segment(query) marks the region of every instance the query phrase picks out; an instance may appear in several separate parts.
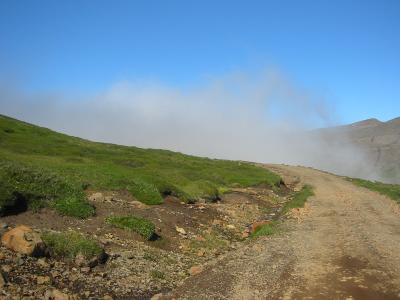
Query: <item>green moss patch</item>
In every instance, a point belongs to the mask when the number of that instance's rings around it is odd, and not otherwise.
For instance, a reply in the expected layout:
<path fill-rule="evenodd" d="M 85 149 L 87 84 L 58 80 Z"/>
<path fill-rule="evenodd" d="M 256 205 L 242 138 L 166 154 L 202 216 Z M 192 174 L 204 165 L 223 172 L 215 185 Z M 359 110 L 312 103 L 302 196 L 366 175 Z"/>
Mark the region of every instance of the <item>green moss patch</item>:
<path fill-rule="evenodd" d="M 283 208 L 283 212 L 285 213 L 289 211 L 294 208 L 300 208 L 304 207 L 305 203 L 309 197 L 310 197 L 314 195 L 313 189 L 310 185 L 306 185 L 298 192 L 296 192 L 291 200 L 287 202 Z"/>
<path fill-rule="evenodd" d="M 272 223 L 262 225 L 256 228 L 256 229 L 252 234 L 251 236 L 255 238 L 263 236 L 267 236 L 272 235 L 278 232 L 277 222 L 270 222 Z"/>
<path fill-rule="evenodd" d="M 135 232 L 139 234 L 148 240 L 154 239 L 155 235 L 155 225 L 150 221 L 146 219 L 134 216 L 111 216 L 106 219 L 106 223 L 110 224 L 118 228 L 119 228 Z"/>
<path fill-rule="evenodd" d="M 57 256 L 71 259 L 75 258 L 77 254 L 81 254 L 87 258 L 91 258 L 99 255 L 103 253 L 103 249 L 98 245 L 96 241 L 81 234 L 73 231 L 69 231 L 67 232 L 60 232 L 62 233 L 51 232 L 43 233 L 42 238 L 52 254 Z"/>

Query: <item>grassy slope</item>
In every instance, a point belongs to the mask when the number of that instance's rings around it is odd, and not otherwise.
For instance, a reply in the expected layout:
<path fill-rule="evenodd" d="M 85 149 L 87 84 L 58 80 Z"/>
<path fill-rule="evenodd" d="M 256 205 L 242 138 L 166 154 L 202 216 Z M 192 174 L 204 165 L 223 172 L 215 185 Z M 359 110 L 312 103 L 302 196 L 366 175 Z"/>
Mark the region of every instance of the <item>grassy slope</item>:
<path fill-rule="evenodd" d="M 398 203 L 400 203 L 400 185 L 394 184 L 387 184 L 379 182 L 375 182 L 362 179 L 348 178 L 346 178 L 350 181 L 358 185 L 383 194 L 394 200 Z"/>
<path fill-rule="evenodd" d="M 16 163 L 32 170 L 40 169 L 44 172 L 51 172 L 52 176 L 66 180 L 74 191 L 77 186 L 100 190 L 104 189 L 115 190 L 125 189 L 129 191 L 140 201 L 150 204 L 157 204 L 162 202 L 162 193 L 172 193 L 187 201 L 195 200 L 201 197 L 215 198 L 221 190 L 234 186 L 248 186 L 260 184 L 267 184 L 271 186 L 277 186 L 280 181 L 280 177 L 273 173 L 261 168 L 249 164 L 232 161 L 210 159 L 191 156 L 164 150 L 145 149 L 93 142 L 69 136 L 0 115 L 0 163 L 12 165 Z M 8 176 L 6 171 L 2 177 Z M 42 180 L 39 184 L 46 184 Z M 61 197 L 66 198 L 64 193 Z"/>

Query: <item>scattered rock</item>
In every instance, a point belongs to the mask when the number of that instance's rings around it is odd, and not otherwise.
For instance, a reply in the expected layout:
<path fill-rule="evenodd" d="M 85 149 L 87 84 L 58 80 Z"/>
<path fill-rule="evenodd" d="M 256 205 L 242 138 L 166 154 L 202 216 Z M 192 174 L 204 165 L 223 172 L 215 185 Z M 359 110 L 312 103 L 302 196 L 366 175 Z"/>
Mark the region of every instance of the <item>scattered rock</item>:
<path fill-rule="evenodd" d="M 95 192 L 97 193 L 94 193 L 87 198 L 91 201 L 104 201 L 105 199 L 104 195 L 100 192 Z"/>
<path fill-rule="evenodd" d="M 185 230 L 183 228 L 176 226 L 175 228 L 177 232 L 183 235 L 186 235 L 187 234 Z"/>
<path fill-rule="evenodd" d="M 96 256 L 89 259 L 82 254 L 81 253 L 77 254 L 74 260 L 75 265 L 78 267 L 88 267 L 92 268 L 100 264 L 104 263 L 107 259 L 108 255 L 104 251 L 100 254 Z"/>
<path fill-rule="evenodd" d="M 203 271 L 203 267 L 201 266 L 192 266 L 189 270 L 189 274 L 192 276 L 196 275 L 202 272 Z"/>
<path fill-rule="evenodd" d="M 116 200 L 116 198 L 115 200 L 113 196 L 105 196 L 104 198 L 106 202 L 111 202 Z"/>
<path fill-rule="evenodd" d="M 78 297 L 74 295 L 70 295 L 62 292 L 56 289 L 47 290 L 44 296 L 44 300 L 76 300 L 80 299 Z"/>
<path fill-rule="evenodd" d="M 46 259 L 45 258 L 41 258 L 37 260 L 37 264 L 44 268 L 46 268 L 50 265 L 46 262 Z"/>
<path fill-rule="evenodd" d="M 121 257 L 124 259 L 128 259 L 130 260 L 135 258 L 135 252 L 133 251 L 124 251 L 120 253 Z"/>
<path fill-rule="evenodd" d="M 232 230 L 236 229 L 235 225 L 230 224 L 226 226 L 228 227 L 227 228 Z"/>
<path fill-rule="evenodd" d="M 45 254 L 46 247 L 41 238 L 39 233 L 35 232 L 29 227 L 22 225 L 8 231 L 2 236 L 1 240 L 3 245 L 8 248 L 18 253 L 33 256 L 41 256 Z"/>
<path fill-rule="evenodd" d="M 3 288 L 6 283 L 6 282 L 1 272 L 0 273 L 0 288 Z"/>
<path fill-rule="evenodd" d="M 90 273 L 91 269 L 90 267 L 84 267 L 79 270 L 84 274 L 86 274 Z"/>
<path fill-rule="evenodd" d="M 169 294 L 157 293 L 159 294 L 156 294 L 149 299 L 151 300 L 168 300 L 172 299 L 171 295 Z"/>
<path fill-rule="evenodd" d="M 131 201 L 130 203 L 140 209 L 143 209 L 147 207 L 145 204 L 139 201 L 135 200 Z"/>
<path fill-rule="evenodd" d="M 222 220 L 214 219 L 212 223 L 212 225 L 222 225 L 223 223 L 223 221 Z"/>
<path fill-rule="evenodd" d="M 197 256 L 201 257 L 205 255 L 205 250 L 202 249 L 198 251 Z"/>
<path fill-rule="evenodd" d="M 2 271 L 6 273 L 9 273 L 12 269 L 13 268 L 9 265 L 3 265 L 1 268 Z"/>
<path fill-rule="evenodd" d="M 74 261 L 75 265 L 79 267 L 83 267 L 83 266 L 87 265 L 87 260 L 85 256 L 83 254 L 79 253 L 76 256 Z"/>
<path fill-rule="evenodd" d="M 50 277 L 48 276 L 37 276 L 36 280 L 38 285 L 40 285 L 49 284 L 50 282 Z"/>

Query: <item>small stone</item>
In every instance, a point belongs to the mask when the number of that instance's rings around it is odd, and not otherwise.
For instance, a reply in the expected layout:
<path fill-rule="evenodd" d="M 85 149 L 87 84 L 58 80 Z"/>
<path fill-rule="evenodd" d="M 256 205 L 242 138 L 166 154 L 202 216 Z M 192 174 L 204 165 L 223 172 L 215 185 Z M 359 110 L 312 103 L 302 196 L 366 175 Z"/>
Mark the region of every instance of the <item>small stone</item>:
<path fill-rule="evenodd" d="M 130 260 L 134 258 L 135 258 L 135 252 L 133 251 L 125 251 L 121 253 L 121 257 L 124 259 L 128 259 Z"/>
<path fill-rule="evenodd" d="M 90 267 L 84 267 L 80 269 L 81 272 L 85 274 L 86 274 L 90 273 L 91 269 Z"/>
<path fill-rule="evenodd" d="M 12 270 L 12 267 L 9 265 L 3 265 L 1 268 L 3 272 L 8 273 Z"/>
<path fill-rule="evenodd" d="M 242 238 L 248 238 L 250 234 L 249 233 L 248 231 L 244 231 L 242 234 Z"/>
<path fill-rule="evenodd" d="M 222 220 L 214 219 L 212 223 L 212 225 L 222 225 Z"/>
<path fill-rule="evenodd" d="M 37 276 L 36 280 L 38 285 L 40 285 L 49 284 L 50 282 L 50 277 L 48 276 Z"/>
<path fill-rule="evenodd" d="M 44 296 L 44 300 L 76 300 L 80 299 L 78 297 L 74 295 L 70 295 L 62 292 L 56 289 L 50 289 L 52 290 L 47 290 Z"/>
<path fill-rule="evenodd" d="M 87 265 L 87 261 L 86 257 L 82 254 L 80 253 L 78 253 L 75 258 L 74 262 L 76 266 L 81 267 Z"/>
<path fill-rule="evenodd" d="M 197 252 L 197 256 L 201 257 L 205 255 L 205 250 L 202 249 Z"/>
<path fill-rule="evenodd" d="M 233 230 L 236 228 L 234 225 L 230 224 L 226 226 L 228 227 L 226 228 Z"/>
<path fill-rule="evenodd" d="M 172 299 L 171 295 L 169 294 L 167 294 L 159 293 L 154 295 L 149 299 L 152 300 L 168 300 Z"/>
<path fill-rule="evenodd" d="M 1 272 L 0 275 L 0 288 L 3 288 L 6 283 L 6 282 Z"/>
<path fill-rule="evenodd" d="M 45 258 L 41 258 L 37 260 L 37 264 L 42 267 L 47 268 L 45 267 L 49 267 L 49 264 L 47 263 Z"/>
<path fill-rule="evenodd" d="M 103 194 L 99 192 L 95 192 L 97 193 L 94 193 L 87 198 L 91 201 L 104 201 L 105 198 Z"/>
<path fill-rule="evenodd" d="M 182 228 L 177 226 L 175 228 L 177 232 L 183 235 L 186 235 L 186 231 Z"/>
<path fill-rule="evenodd" d="M 189 274 L 192 276 L 196 275 L 202 272 L 203 271 L 203 267 L 201 266 L 192 266 L 189 270 Z"/>

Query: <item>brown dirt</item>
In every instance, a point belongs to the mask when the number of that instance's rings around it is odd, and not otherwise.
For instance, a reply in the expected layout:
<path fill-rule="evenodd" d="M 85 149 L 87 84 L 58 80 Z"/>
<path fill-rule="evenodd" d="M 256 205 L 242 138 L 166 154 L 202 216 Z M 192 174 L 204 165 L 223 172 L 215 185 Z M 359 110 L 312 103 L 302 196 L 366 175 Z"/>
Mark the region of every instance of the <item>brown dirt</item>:
<path fill-rule="evenodd" d="M 237 189 L 225 195 L 216 203 L 207 203 L 185 204 L 178 199 L 168 195 L 162 205 L 147 206 L 138 202 L 125 192 L 102 191 L 102 196 L 93 197 L 94 191 L 88 191 L 88 195 L 96 209 L 96 215 L 86 220 L 60 216 L 52 209 L 44 209 L 36 213 L 28 211 L 0 218 L 0 223 L 5 223 L 12 227 L 23 224 L 42 231 L 50 230 L 63 231 L 71 229 L 86 234 L 99 242 L 110 256 L 106 263 L 88 270 L 78 267 L 70 260 L 61 260 L 56 257 L 45 258 L 45 264 L 41 264 L 36 259 L 19 255 L 0 246 L 0 272 L 6 279 L 7 284 L 0 292 L 0 299 L 37 299 L 42 299 L 45 291 L 53 287 L 70 294 L 77 294 L 82 299 L 100 299 L 107 294 L 115 299 L 148 299 L 156 293 L 170 291 L 189 276 L 189 269 L 194 266 L 200 266 L 207 262 L 236 249 L 248 242 L 241 236 L 246 227 L 256 221 L 266 219 L 287 200 L 266 187 Z M 131 214 L 147 218 L 154 222 L 161 238 L 155 241 L 147 241 L 135 233 L 112 227 L 105 223 L 105 218 L 111 215 L 126 215 Z M 42 285 L 36 284 L 38 276 L 49 276 L 48 283 Z M 182 227 L 187 234 L 179 234 L 174 226 Z"/>
<path fill-rule="evenodd" d="M 311 184 L 315 189 L 315 196 L 308 199 L 308 213 L 302 218 L 285 222 L 283 233 L 259 240 L 213 261 L 203 273 L 189 278 L 174 292 L 178 299 L 394 299 L 400 299 L 400 221 L 397 204 L 387 198 L 369 190 L 356 186 L 337 176 L 308 168 L 271 165 L 267 167 L 281 174 L 287 183 L 295 185 L 302 183 Z"/>

